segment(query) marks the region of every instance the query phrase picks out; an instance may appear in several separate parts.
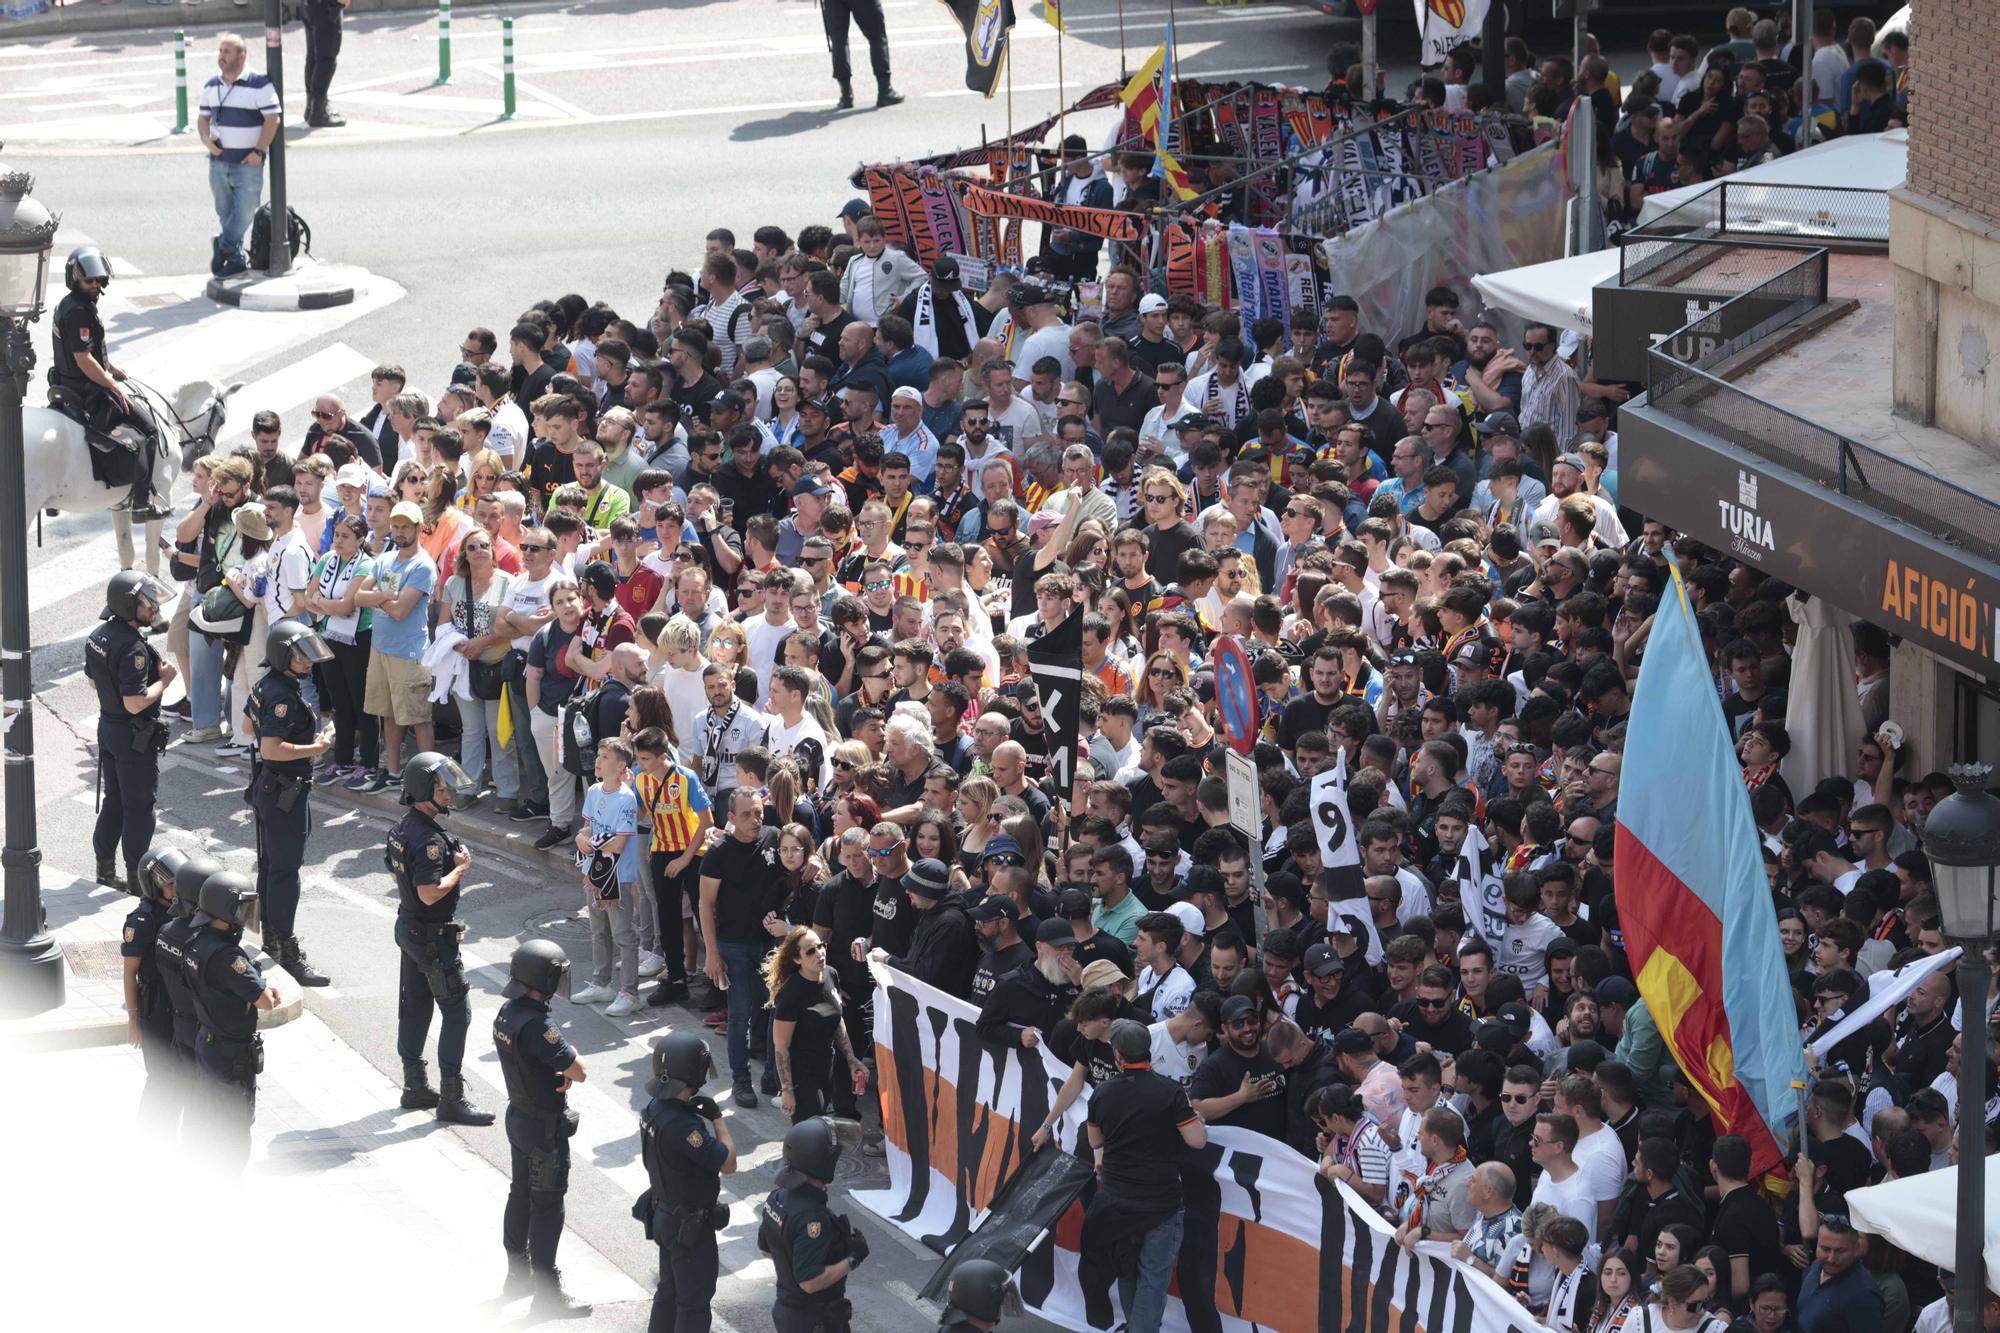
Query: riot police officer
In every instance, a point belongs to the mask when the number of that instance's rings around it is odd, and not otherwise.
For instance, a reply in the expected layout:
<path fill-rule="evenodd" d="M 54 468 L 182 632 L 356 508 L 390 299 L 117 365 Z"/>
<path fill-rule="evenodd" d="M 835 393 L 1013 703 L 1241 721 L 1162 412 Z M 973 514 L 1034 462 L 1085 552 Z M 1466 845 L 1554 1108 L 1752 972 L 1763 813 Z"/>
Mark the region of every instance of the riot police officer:
<path fill-rule="evenodd" d="M 845 1218 L 829 1211 L 826 1187 L 833 1177 L 841 1150 L 828 1120 L 817 1116 L 792 1126 L 783 1140 L 784 1169 L 765 1203 L 759 1233 L 759 1248 L 771 1257 L 777 1274 L 777 1296 L 771 1311 L 776 1333 L 848 1333 L 853 1308 L 845 1296 L 845 1281 L 870 1253 L 865 1236 Z"/>
<path fill-rule="evenodd" d="M 254 1118 L 257 1076 L 263 1068 L 262 1042 L 257 1032 L 257 1011 L 276 1007 L 279 993 L 266 984 L 257 963 L 241 942 L 244 929 L 255 920 L 258 902 L 254 887 L 245 876 L 225 870 L 210 876 L 202 886 L 195 923 L 199 929 L 190 952 L 193 996 L 199 1019 L 196 1060 L 214 1089 L 214 1125 L 218 1147 L 240 1162 L 248 1156 L 251 1124 Z"/>
<path fill-rule="evenodd" d="M 69 294 L 59 303 L 52 324 L 53 350 L 49 375 L 52 403 L 59 411 L 79 413 L 85 427 L 108 437 L 121 426 L 132 427 L 146 442 L 137 453 L 128 506 L 129 517 L 140 522 L 169 517 L 171 511 L 156 506 L 152 496 L 153 429 L 150 421 L 136 412 L 121 383 L 127 375 L 108 358 L 105 328 L 96 303 L 112 278 L 109 262 L 97 246 L 78 247 L 66 258 L 64 275 Z"/>
<path fill-rule="evenodd" d="M 262 904 L 264 947 L 302 986 L 318 987 L 330 983 L 305 957 L 294 931 L 300 895 L 300 872 L 310 831 L 311 762 L 332 747 L 331 735 L 319 735 L 319 718 L 298 685 L 316 664 L 331 661 L 331 651 L 310 624 L 287 619 L 269 628 L 265 642 L 266 673 L 252 690 L 244 710 L 257 738 L 257 756 L 248 795 L 258 827 L 257 893 Z"/>
<path fill-rule="evenodd" d="M 145 633 L 173 594 L 163 582 L 139 571 L 123 571 L 109 580 L 100 625 L 86 638 L 85 673 L 97 691 L 100 708 L 97 736 L 102 801 L 93 833 L 97 882 L 138 895 L 137 866 L 154 836 L 159 757 L 168 740 L 160 699 L 177 672 L 148 643 Z M 122 844 L 124 875 L 119 874 L 118 853 Z"/>
<path fill-rule="evenodd" d="M 398 1001 L 398 1051 L 403 1067 L 404 1086 L 401 1104 L 406 1109 L 436 1109 L 439 1121 L 478 1126 L 491 1125 L 496 1117 L 467 1100 L 462 1069 L 470 1012 L 459 946 L 463 928 L 455 918 L 462 880 L 471 862 L 470 848 L 444 831 L 440 821 L 448 809 L 462 809 L 478 788 L 456 761 L 435 752 L 423 752 L 404 765 L 400 803 L 414 808 L 389 833 L 385 859 L 399 891 L 394 937 L 401 955 Z M 423 1054 L 434 1007 L 442 1018 L 438 1047 L 442 1094 L 430 1086 Z"/>
<path fill-rule="evenodd" d="M 641 1153 L 652 1185 L 643 1199 L 648 1236 L 659 1248 L 659 1275 L 649 1328 L 650 1333 L 707 1333 L 712 1325 L 710 1306 L 717 1280 L 719 1261 L 716 1232 L 728 1222 L 728 1208 L 719 1202 L 720 1175 L 736 1172 L 737 1152 L 717 1101 L 701 1093 L 702 1086 L 717 1075 L 714 1060 L 702 1039 L 690 1032 L 658 1036 L 652 1041 L 652 1079 L 647 1088 L 653 1099 L 642 1114 Z"/>
<path fill-rule="evenodd" d="M 176 872 L 170 918 L 158 930 L 155 943 L 156 966 L 171 1009 L 173 1047 L 192 1094 L 197 1075 L 196 1054 L 199 1022 L 192 991 L 192 948 L 199 932 L 194 920 L 202 887 L 210 877 L 225 869 L 220 862 L 204 854 L 187 858 Z"/>
<path fill-rule="evenodd" d="M 506 1131 L 511 1151 L 511 1181 L 503 1222 L 503 1243 L 508 1255 L 507 1291 L 517 1294 L 523 1285 L 533 1285 L 532 1318 L 589 1316 L 591 1308 L 564 1293 L 554 1259 L 563 1228 L 570 1156 L 569 1141 L 577 1129 L 577 1116 L 567 1108 L 566 1089 L 586 1078 L 586 1066 L 550 1019 L 549 999 L 570 994 L 570 962 L 561 947 L 547 940 L 531 940 L 518 947 L 511 956 L 505 1003 L 496 1016 L 492 1033 L 508 1096 Z"/>
<path fill-rule="evenodd" d="M 125 920 L 121 944 L 128 1041 L 141 1049 L 147 1072 L 147 1084 L 140 1105 L 146 1123 L 170 1116 L 177 1123 L 184 1071 L 174 1045 L 173 1010 L 158 963 L 157 940 L 160 930 L 170 919 L 177 873 L 189 859 L 180 849 L 157 846 L 147 851 L 139 866 L 136 880 L 142 899 Z"/>
<path fill-rule="evenodd" d="M 975 1258 L 962 1262 L 953 1270 L 948 1287 L 948 1304 L 941 1317 L 940 1333 L 983 1333 L 996 1327 L 1003 1313 L 1018 1313 L 1018 1299 L 1006 1270 L 991 1260 Z"/>

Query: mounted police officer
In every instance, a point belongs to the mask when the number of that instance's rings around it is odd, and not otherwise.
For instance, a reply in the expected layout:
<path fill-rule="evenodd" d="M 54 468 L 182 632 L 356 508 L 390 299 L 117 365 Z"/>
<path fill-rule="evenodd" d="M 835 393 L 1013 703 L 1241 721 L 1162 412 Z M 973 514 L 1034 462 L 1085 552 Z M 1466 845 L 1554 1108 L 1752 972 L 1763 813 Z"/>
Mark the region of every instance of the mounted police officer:
<path fill-rule="evenodd" d="M 659 1276 L 649 1327 L 650 1333 L 707 1333 L 712 1325 L 711 1304 L 720 1268 L 716 1232 L 728 1222 L 728 1207 L 719 1201 L 721 1175 L 736 1172 L 737 1152 L 717 1101 L 700 1093 L 704 1084 L 717 1076 L 714 1060 L 702 1039 L 690 1032 L 657 1036 L 652 1042 L 652 1098 L 642 1116 L 641 1152 L 651 1184 L 635 1210 L 659 1249 Z"/>
<path fill-rule="evenodd" d="M 1003 1313 L 1019 1313 L 1019 1300 L 1006 1270 L 991 1260 L 975 1258 L 960 1263 L 952 1272 L 948 1288 L 948 1304 L 941 1317 L 940 1333 L 983 1333 L 996 1327 Z"/>
<path fill-rule="evenodd" d="M 257 738 L 257 756 L 248 793 L 258 830 L 257 892 L 262 905 L 264 944 L 268 953 L 303 986 L 325 986 L 330 980 L 311 966 L 294 933 L 300 894 L 300 874 L 310 830 L 311 762 L 332 747 L 332 734 L 320 735 L 320 719 L 299 687 L 314 665 L 332 660 L 331 651 L 310 624 L 286 619 L 268 629 L 264 647 L 267 672 L 252 690 L 243 710 Z"/>
<path fill-rule="evenodd" d="M 49 375 L 51 405 L 105 438 L 117 439 L 120 426 L 137 433 L 137 440 L 126 438 L 123 443 L 136 445 L 128 516 L 139 522 L 170 517 L 170 511 L 153 504 L 151 479 L 155 443 L 152 422 L 136 411 L 121 384 L 127 374 L 108 359 L 105 328 L 96 303 L 112 278 L 109 263 L 97 246 L 83 246 L 71 252 L 65 263 L 65 281 L 70 293 L 58 305 L 52 325 L 53 351 Z"/>
<path fill-rule="evenodd" d="M 403 767 L 401 803 L 414 808 L 389 833 L 385 859 L 399 891 L 394 937 L 401 954 L 398 1005 L 398 1052 L 403 1064 L 404 1087 L 401 1103 L 405 1109 L 436 1109 L 439 1121 L 481 1126 L 493 1124 L 495 1116 L 469 1102 L 461 1068 L 471 1015 L 459 946 L 464 927 L 454 918 L 462 881 L 472 859 L 469 847 L 446 832 L 440 823 L 447 809 L 463 809 L 478 787 L 456 762 L 434 751 L 417 754 Z M 430 1086 L 423 1055 L 434 1007 L 442 1019 L 438 1047 L 442 1095 Z"/>
<path fill-rule="evenodd" d="M 853 1308 L 845 1296 L 845 1281 L 870 1253 L 865 1236 L 845 1218 L 829 1211 L 826 1187 L 833 1178 L 841 1150 L 828 1120 L 817 1116 L 792 1126 L 782 1142 L 785 1167 L 764 1205 L 758 1240 L 760 1249 L 771 1256 L 777 1275 L 777 1296 L 771 1311 L 776 1333 L 848 1333 Z"/>
<path fill-rule="evenodd" d="M 177 874 L 189 857 L 179 849 L 158 846 L 148 850 L 140 863 L 136 878 L 141 900 L 126 918 L 121 943 L 128 1040 L 141 1049 L 147 1072 L 147 1085 L 141 1101 L 142 1116 L 151 1127 L 156 1119 L 170 1117 L 177 1133 L 180 1100 L 184 1094 L 186 1069 L 174 1043 L 174 1012 L 158 962 L 157 941 L 161 929 L 171 920 Z"/>
<path fill-rule="evenodd" d="M 139 895 L 136 868 L 154 836 L 159 757 L 169 739 L 161 713 L 161 698 L 177 671 L 152 648 L 145 635 L 173 595 L 165 583 L 139 571 L 123 571 L 109 580 L 100 624 L 86 639 L 84 672 L 95 688 L 100 708 L 97 736 L 102 801 L 93 833 L 97 883 Z M 124 874 L 119 873 L 118 853 L 122 844 Z"/>
<path fill-rule="evenodd" d="M 224 870 L 210 876 L 200 890 L 196 937 L 189 956 L 193 996 L 199 1020 L 196 1060 L 214 1089 L 214 1126 L 218 1145 L 240 1162 L 248 1156 L 251 1124 L 254 1118 L 257 1077 L 263 1066 L 263 1047 L 257 1032 L 257 1011 L 276 1007 L 279 992 L 267 985 L 253 956 L 241 945 L 244 929 L 255 922 L 258 900 L 253 884 L 243 875 Z"/>
<path fill-rule="evenodd" d="M 193 996 L 192 952 L 200 931 L 194 921 L 201 891 L 207 879 L 225 869 L 220 862 L 204 854 L 187 858 L 174 874 L 174 895 L 169 918 L 158 930 L 155 941 L 156 966 L 170 1006 L 173 1048 L 188 1085 L 190 1106 L 199 1076 L 196 1057 L 199 1019 Z"/>
<path fill-rule="evenodd" d="M 564 1292 L 554 1259 L 564 1224 L 570 1154 L 569 1141 L 577 1129 L 577 1116 L 567 1108 L 566 1089 L 586 1078 L 586 1066 L 550 1019 L 549 999 L 570 993 L 570 962 L 560 946 L 545 940 L 530 940 L 513 951 L 504 995 L 508 998 L 493 1022 L 494 1041 L 508 1096 L 506 1131 L 511 1150 L 511 1182 L 503 1222 L 503 1243 L 508 1255 L 507 1291 L 512 1294 L 531 1284 L 534 1293 L 530 1318 L 581 1317 L 591 1314 L 591 1306 L 576 1301 Z"/>

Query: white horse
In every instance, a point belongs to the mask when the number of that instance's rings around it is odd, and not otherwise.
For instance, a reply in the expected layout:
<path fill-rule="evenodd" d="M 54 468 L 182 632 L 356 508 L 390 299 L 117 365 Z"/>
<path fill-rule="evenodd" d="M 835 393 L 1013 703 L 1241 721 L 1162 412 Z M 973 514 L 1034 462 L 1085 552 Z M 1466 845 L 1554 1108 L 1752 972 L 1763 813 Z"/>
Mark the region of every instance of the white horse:
<path fill-rule="evenodd" d="M 126 512 L 130 487 L 105 485 L 94 478 L 84 426 L 52 408 L 31 406 L 24 411 L 26 496 L 20 498 L 31 520 L 41 508 L 76 514 L 112 510 L 122 569 L 132 569 L 135 559 L 131 524 Z M 176 481 L 202 456 L 212 450 L 226 420 L 228 398 L 244 386 L 240 381 L 227 385 L 203 377 L 181 385 L 169 400 L 129 380 L 124 385 L 136 412 L 150 421 L 157 444 L 150 462 L 153 492 L 160 507 L 171 507 Z M 156 520 L 146 523 L 146 568 L 158 574 L 162 523 Z"/>

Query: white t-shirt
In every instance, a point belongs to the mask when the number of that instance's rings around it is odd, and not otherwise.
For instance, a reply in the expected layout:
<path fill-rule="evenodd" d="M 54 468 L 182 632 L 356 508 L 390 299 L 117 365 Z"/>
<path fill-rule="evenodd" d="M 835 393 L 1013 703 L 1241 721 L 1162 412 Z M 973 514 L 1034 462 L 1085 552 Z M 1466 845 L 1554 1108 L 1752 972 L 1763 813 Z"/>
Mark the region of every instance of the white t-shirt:
<path fill-rule="evenodd" d="M 771 717 L 771 726 L 766 743 L 773 755 L 794 755 L 800 764 L 802 779 L 824 789 L 832 783 L 832 766 L 828 738 L 820 723 L 809 713 L 802 713 L 798 724 L 786 728 L 774 713 Z"/>
<path fill-rule="evenodd" d="M 1185 1089 L 1190 1085 L 1195 1070 L 1205 1052 L 1205 1048 L 1196 1048 L 1172 1038 L 1165 1020 L 1151 1024 L 1148 1029 L 1152 1043 L 1150 1060 L 1153 1071 L 1176 1081 Z"/>
<path fill-rule="evenodd" d="M 1017 393 L 1004 411 L 993 408 L 990 412 L 990 438 L 1001 446 L 1003 451 L 1017 456 L 1024 450 L 1026 442 L 1046 434 L 1039 414 L 1029 401 Z M 968 462 L 968 473 L 973 469 Z"/>
<path fill-rule="evenodd" d="M 1546 1170 L 1536 1182 L 1530 1203 L 1548 1203 L 1563 1215 L 1582 1222 L 1594 1243 L 1596 1237 L 1598 1217 L 1597 1200 L 1592 1197 L 1586 1171 L 1579 1164 L 1579 1169 L 1564 1182 L 1556 1182 Z"/>
<path fill-rule="evenodd" d="M 1589 1196 L 1594 1203 L 1619 1198 L 1628 1169 L 1621 1142 L 1616 1133 L 1607 1125 L 1590 1134 L 1581 1137 L 1572 1155 L 1579 1167 L 1577 1178 L 1585 1180 Z"/>
<path fill-rule="evenodd" d="M 273 624 L 293 613 L 300 595 L 311 581 L 313 557 L 301 534 L 295 528 L 277 540 L 266 553 L 269 574 L 263 606 L 269 623 Z"/>
<path fill-rule="evenodd" d="M 663 662 L 653 673 L 653 681 L 665 693 L 677 735 L 683 747 L 689 743 L 698 717 L 707 706 L 701 671 L 693 669 L 679 669 Z"/>
<path fill-rule="evenodd" d="M 507 596 L 506 607 L 510 613 L 520 616 L 532 616 L 547 610 L 550 602 L 550 591 L 557 581 L 557 576 L 552 568 L 551 574 L 540 580 L 529 579 L 525 574 L 515 576 Z M 516 637 L 511 644 L 512 648 L 526 651 L 531 644 L 533 632 Z"/>
<path fill-rule="evenodd" d="M 1055 359 L 1061 367 L 1061 379 L 1066 382 L 1076 377 L 1076 366 L 1069 352 L 1070 326 L 1059 323 L 1029 333 L 1017 346 L 1014 360 L 1017 378 L 1026 380 L 1036 362 L 1045 356 Z"/>
<path fill-rule="evenodd" d="M 759 707 L 768 707 L 770 682 L 780 644 L 796 627 L 789 618 L 777 625 L 772 625 L 766 616 L 760 615 L 745 627 L 746 651 L 746 662 L 756 673 L 759 684 Z"/>
<path fill-rule="evenodd" d="M 1164 978 L 1158 977 L 1150 966 L 1143 969 L 1138 979 L 1138 995 L 1143 1000 L 1150 998 L 1150 1012 L 1156 1022 L 1162 1022 L 1178 1014 L 1186 1008 L 1194 992 L 1194 982 L 1189 973 L 1176 963 Z"/>
<path fill-rule="evenodd" d="M 1520 978 L 1524 989 L 1530 994 L 1546 980 L 1546 950 L 1553 941 L 1563 937 L 1562 931 L 1548 918 L 1538 912 L 1531 914 L 1527 922 L 1519 925 L 1508 925 L 1501 940 L 1494 942 L 1496 967 Z"/>
<path fill-rule="evenodd" d="M 490 408 L 491 418 L 487 442 L 487 447 L 510 463 L 525 461 L 530 433 L 529 423 L 525 413 L 510 397 L 503 397 Z"/>

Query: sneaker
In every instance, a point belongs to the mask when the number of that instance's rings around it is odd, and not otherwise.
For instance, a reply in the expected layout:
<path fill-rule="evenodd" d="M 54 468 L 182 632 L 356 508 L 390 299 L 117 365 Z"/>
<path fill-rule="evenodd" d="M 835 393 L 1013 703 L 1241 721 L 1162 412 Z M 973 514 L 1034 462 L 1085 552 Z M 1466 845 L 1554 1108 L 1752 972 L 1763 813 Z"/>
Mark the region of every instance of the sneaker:
<path fill-rule="evenodd" d="M 377 793 L 386 789 L 391 785 L 401 786 L 402 778 L 400 774 L 390 774 L 383 770 L 376 770 L 359 790 L 368 793 Z"/>
<path fill-rule="evenodd" d="M 372 779 L 372 772 L 365 767 L 357 766 L 344 781 L 343 785 L 350 790 L 363 790 L 367 788 Z"/>
<path fill-rule="evenodd" d="M 879 1131 L 872 1131 L 863 1137 L 860 1149 L 861 1155 L 868 1158 L 882 1158 L 886 1156 L 885 1139 Z"/>
<path fill-rule="evenodd" d="M 224 737 L 215 745 L 214 750 L 217 755 L 225 757 L 248 753 L 251 747 L 248 739 L 240 739 L 232 734 Z"/>
<path fill-rule="evenodd" d="M 191 700 L 184 696 L 174 703 L 166 706 L 166 710 L 182 720 L 187 720 L 191 718 Z"/>
<path fill-rule="evenodd" d="M 758 1105 L 758 1100 L 756 1092 L 748 1081 L 744 1080 L 735 1083 L 732 1094 L 732 1099 L 737 1106 L 744 1109 L 755 1109 Z"/>
<path fill-rule="evenodd" d="M 657 986 L 647 1002 L 649 1008 L 665 1008 L 684 1002 L 688 995 L 687 987 L 683 984 L 668 982 Z"/>
<path fill-rule="evenodd" d="M 619 992 L 616 998 L 605 1011 L 607 1016 L 617 1018 L 628 1016 L 641 1007 L 641 1001 L 633 991 Z"/>
<path fill-rule="evenodd" d="M 601 1003 L 614 999 L 617 993 L 606 987 L 589 984 L 581 990 L 573 992 L 569 998 L 573 1004 L 588 1005 Z"/>
<path fill-rule="evenodd" d="M 538 850 L 550 850 L 570 840 L 575 833 L 572 829 L 551 825 L 549 829 L 532 844 Z"/>
<path fill-rule="evenodd" d="M 213 742 L 223 735 L 223 729 L 218 725 L 206 727 L 197 727 L 186 733 L 182 738 L 185 743 L 197 744 Z"/>
<path fill-rule="evenodd" d="M 508 817 L 513 822 L 531 822 L 546 818 L 548 814 L 547 806 L 531 801 L 523 801 L 518 804 Z"/>
<path fill-rule="evenodd" d="M 660 954 L 645 951 L 640 954 L 638 974 L 642 979 L 650 979 L 657 976 L 666 969 L 666 961 Z"/>
<path fill-rule="evenodd" d="M 727 1018 L 726 1010 L 717 1012 L 703 1016 L 703 1021 L 705 1025 L 720 1031 L 726 1028 Z"/>

